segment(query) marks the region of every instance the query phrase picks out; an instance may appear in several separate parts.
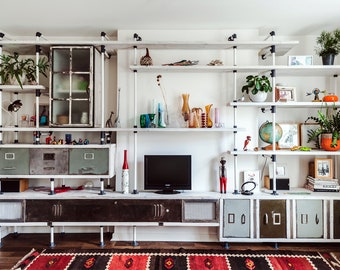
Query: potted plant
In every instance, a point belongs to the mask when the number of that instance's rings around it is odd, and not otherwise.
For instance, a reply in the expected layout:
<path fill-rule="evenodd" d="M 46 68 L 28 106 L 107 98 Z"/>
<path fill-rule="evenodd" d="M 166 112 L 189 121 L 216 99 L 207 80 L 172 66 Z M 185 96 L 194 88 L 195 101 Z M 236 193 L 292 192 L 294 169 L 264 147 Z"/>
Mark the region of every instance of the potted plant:
<path fill-rule="evenodd" d="M 40 73 L 47 77 L 46 72 L 49 66 L 47 58 L 40 58 L 38 63 L 36 64 L 32 58 L 20 58 L 18 53 L 14 53 L 13 55 L 7 54 L 0 55 L 0 75 L 2 84 L 12 84 L 17 82 L 22 89 L 25 79 L 27 79 L 29 83 L 36 82 L 36 68 L 37 66 Z"/>
<path fill-rule="evenodd" d="M 48 60 L 46 57 L 40 57 L 38 62 L 36 65 L 32 58 L 29 58 L 25 59 L 25 68 L 24 66 L 25 74 L 26 78 L 29 84 L 36 84 L 36 67 L 38 68 L 38 72 L 44 76 L 45 77 L 47 77 L 47 71 L 49 67 Z"/>
<path fill-rule="evenodd" d="M 340 149 L 340 111 L 337 111 L 333 108 L 326 108 L 326 113 L 318 109 L 318 117 L 311 116 L 306 119 L 308 120 L 312 120 L 319 124 L 319 128 L 312 130 L 308 133 L 308 142 L 314 141 L 314 140 L 318 142 L 321 136 L 321 147 L 325 150 L 332 151 L 336 151 Z"/>
<path fill-rule="evenodd" d="M 320 35 L 316 40 L 317 46 L 315 49 L 317 54 L 322 57 L 322 61 L 324 65 L 333 65 L 335 56 L 339 54 L 340 50 L 340 29 L 337 29 L 333 31 L 322 31 Z"/>
<path fill-rule="evenodd" d="M 266 100 L 268 92 L 272 92 L 272 89 L 270 81 L 268 77 L 264 75 L 260 76 L 261 75 L 248 75 L 246 78 L 246 83 L 241 89 L 243 93 L 245 92 L 248 94 L 251 101 L 259 102 L 264 101 Z"/>

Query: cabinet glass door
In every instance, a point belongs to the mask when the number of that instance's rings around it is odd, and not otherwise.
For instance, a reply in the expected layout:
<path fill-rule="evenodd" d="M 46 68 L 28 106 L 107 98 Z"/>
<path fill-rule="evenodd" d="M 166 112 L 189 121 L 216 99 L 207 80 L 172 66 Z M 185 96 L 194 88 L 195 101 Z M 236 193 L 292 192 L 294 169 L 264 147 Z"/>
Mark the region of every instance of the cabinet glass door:
<path fill-rule="evenodd" d="M 59 47 L 51 47 L 51 55 L 52 63 L 50 89 L 50 103 L 51 111 L 50 122 L 52 126 L 93 126 L 93 47 L 80 46 L 80 47 Z"/>

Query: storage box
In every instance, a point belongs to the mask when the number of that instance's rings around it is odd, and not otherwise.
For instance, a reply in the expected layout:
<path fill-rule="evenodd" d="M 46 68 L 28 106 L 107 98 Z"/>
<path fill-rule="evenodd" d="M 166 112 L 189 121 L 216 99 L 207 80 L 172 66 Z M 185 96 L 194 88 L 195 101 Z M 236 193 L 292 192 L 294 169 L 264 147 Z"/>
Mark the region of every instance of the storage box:
<path fill-rule="evenodd" d="M 276 190 L 289 190 L 289 178 L 276 178 Z M 266 175 L 264 178 L 264 187 L 271 190 L 273 189 L 273 179 Z"/>
<path fill-rule="evenodd" d="M 28 179 L 7 179 L 5 180 L 1 180 L 1 191 L 4 192 L 22 192 L 28 189 Z"/>

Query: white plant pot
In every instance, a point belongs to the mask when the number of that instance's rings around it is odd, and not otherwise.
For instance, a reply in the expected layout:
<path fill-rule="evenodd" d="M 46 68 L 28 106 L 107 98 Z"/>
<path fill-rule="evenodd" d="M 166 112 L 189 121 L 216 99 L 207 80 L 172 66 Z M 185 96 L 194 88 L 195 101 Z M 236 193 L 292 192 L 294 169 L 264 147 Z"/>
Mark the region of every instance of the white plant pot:
<path fill-rule="evenodd" d="M 267 92 L 260 91 L 255 95 L 250 92 L 249 93 L 249 99 L 253 102 L 264 102 L 267 98 Z"/>

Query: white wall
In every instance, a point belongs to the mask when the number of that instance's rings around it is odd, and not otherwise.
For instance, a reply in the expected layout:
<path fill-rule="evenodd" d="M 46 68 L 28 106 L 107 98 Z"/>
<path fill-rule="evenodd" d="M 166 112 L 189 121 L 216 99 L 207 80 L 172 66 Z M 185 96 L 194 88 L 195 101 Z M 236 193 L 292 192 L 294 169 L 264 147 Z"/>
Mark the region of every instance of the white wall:
<path fill-rule="evenodd" d="M 228 190 L 234 191 L 233 178 L 233 157 L 225 153 L 233 148 L 232 133 L 147 133 L 139 132 L 137 141 L 138 191 L 143 190 L 143 155 L 148 154 L 191 154 L 193 158 L 193 191 L 218 191 L 218 169 L 220 157 L 225 155 L 227 159 L 228 181 Z M 232 108 L 226 106 L 226 102 L 233 100 L 233 74 L 163 72 L 161 82 L 167 94 L 167 100 L 171 118 L 171 127 L 183 126 L 181 119 L 182 93 L 190 93 L 189 103 L 191 107 L 203 107 L 212 102 L 214 108 L 218 107 L 221 111 L 221 121 L 228 127 L 232 127 L 233 121 Z M 136 32 L 146 41 L 223 41 L 233 33 L 237 33 L 239 41 L 264 40 L 256 31 L 249 30 L 189 31 L 152 31 L 148 30 Z M 133 92 L 134 88 L 134 73 L 128 67 L 133 64 L 134 51 L 118 51 L 118 85 L 122 90 L 122 127 L 132 127 L 135 121 Z M 192 60 L 200 60 L 199 64 L 204 65 L 215 59 L 221 59 L 225 65 L 232 65 L 232 52 L 197 50 L 150 50 L 150 54 L 155 65 L 175 62 L 183 59 Z M 271 120 L 271 113 L 261 114 L 255 109 L 238 109 L 238 127 L 246 127 L 247 131 L 237 133 L 237 148 L 242 149 L 246 135 L 252 135 L 251 147 L 262 146 L 264 142 L 258 141 L 258 128 L 265 120 Z M 137 105 L 137 115 L 149 112 L 153 99 L 163 103 L 161 92 L 157 85 L 156 76 L 160 73 L 137 73 L 138 98 Z M 310 101 L 314 96 L 306 96 L 306 92 L 310 92 L 316 87 L 330 92 L 334 91 L 334 78 L 326 79 L 322 77 L 276 77 L 276 83 L 297 87 L 297 101 Z M 283 37 L 277 36 L 275 40 L 297 40 L 301 43 L 286 55 L 277 57 L 277 64 L 285 65 L 288 61 L 288 55 L 314 55 L 314 64 L 321 64 L 321 60 L 314 53 L 315 37 Z M 292 187 L 302 186 L 306 175 L 308 160 L 313 157 L 302 158 L 296 157 L 279 157 L 278 162 L 287 163 Z M 123 159 L 122 154 L 124 149 L 128 149 L 130 165 L 133 163 L 133 133 L 119 133 L 117 140 L 118 144 L 117 153 L 117 190 L 120 190 L 120 169 Z M 298 109 L 294 109 L 287 111 L 278 111 L 277 122 L 301 123 L 305 121 L 308 116 L 317 112 Z M 238 50 L 237 65 L 247 65 L 266 64 L 270 59 L 264 61 L 259 59 L 256 51 Z M 262 169 L 265 159 L 261 157 L 239 157 L 240 174 L 244 170 Z M 117 32 L 119 41 L 132 41 L 135 31 L 121 30 Z M 243 85 L 246 74 L 239 73 L 237 81 L 238 89 Z M 138 50 L 138 64 L 139 58 L 145 54 L 145 50 Z M 134 171 L 130 169 L 130 178 L 133 179 Z M 237 95 L 241 96 L 240 89 Z M 292 165 L 299 163 L 298 167 Z"/>

